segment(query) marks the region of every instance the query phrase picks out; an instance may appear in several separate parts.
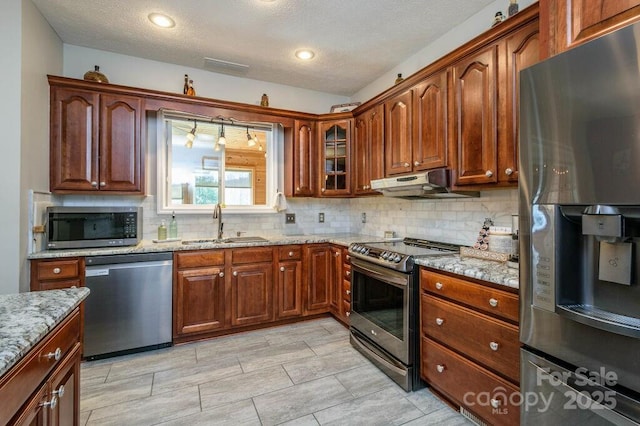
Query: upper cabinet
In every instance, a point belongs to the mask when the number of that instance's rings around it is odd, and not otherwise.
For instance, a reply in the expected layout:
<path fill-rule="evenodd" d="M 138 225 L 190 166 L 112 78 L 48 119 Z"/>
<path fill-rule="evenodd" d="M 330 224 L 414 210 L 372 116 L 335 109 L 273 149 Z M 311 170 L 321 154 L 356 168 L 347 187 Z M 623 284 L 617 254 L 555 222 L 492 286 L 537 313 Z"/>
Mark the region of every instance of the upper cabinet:
<path fill-rule="evenodd" d="M 376 192 L 371 190 L 371 180 L 379 179 L 384 177 L 384 107 L 381 103 L 373 108 L 359 114 L 354 118 L 355 124 L 353 150 L 352 149 L 353 162 L 353 176 L 354 180 L 353 191 L 353 195 L 368 195 Z"/>
<path fill-rule="evenodd" d="M 544 38 L 541 48 L 543 57 L 548 57 L 562 52 L 571 48 L 629 24 L 640 20 L 640 0 L 540 0 L 540 8 L 541 28 Z"/>
<path fill-rule="evenodd" d="M 385 172 L 386 176 L 404 173 L 412 171 L 412 130 L 413 126 L 412 115 L 412 100 L 413 90 L 408 90 L 393 97 L 385 102 L 385 156 L 386 160 L 385 167 Z"/>
<path fill-rule="evenodd" d="M 285 158 L 285 195 L 290 196 L 313 196 L 315 192 L 314 181 L 314 174 L 315 170 L 314 163 L 314 123 L 310 120 L 294 120 L 293 137 L 289 139 L 289 145 L 285 145 L 284 160 Z"/>
<path fill-rule="evenodd" d="M 53 193 L 87 193 L 144 194 L 144 160 L 143 125 L 144 107 L 142 98 L 55 85 L 51 85 L 50 156 L 50 188 Z"/>
<path fill-rule="evenodd" d="M 427 78 L 413 88 L 414 95 L 413 100 L 413 142 L 412 149 L 413 171 L 420 171 L 447 166 L 447 71 L 441 71 Z"/>
<path fill-rule="evenodd" d="M 320 192 L 322 196 L 349 196 L 351 193 L 351 170 L 350 161 L 351 125 L 352 119 L 325 121 L 319 123 L 320 155 Z"/>

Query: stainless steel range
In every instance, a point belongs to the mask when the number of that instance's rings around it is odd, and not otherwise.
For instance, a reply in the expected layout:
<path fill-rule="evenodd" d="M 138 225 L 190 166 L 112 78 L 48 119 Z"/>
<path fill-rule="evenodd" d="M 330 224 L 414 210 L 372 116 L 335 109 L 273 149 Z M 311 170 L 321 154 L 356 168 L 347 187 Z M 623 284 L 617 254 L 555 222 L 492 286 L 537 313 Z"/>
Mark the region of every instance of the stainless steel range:
<path fill-rule="evenodd" d="M 416 258 L 453 254 L 459 252 L 459 246 L 406 237 L 403 241 L 367 244 L 363 243 L 352 243 L 349 248 L 352 268 L 352 309 L 350 319 L 351 344 L 407 391 L 412 391 L 422 387 L 419 369 L 419 332 L 418 268 L 414 264 Z"/>

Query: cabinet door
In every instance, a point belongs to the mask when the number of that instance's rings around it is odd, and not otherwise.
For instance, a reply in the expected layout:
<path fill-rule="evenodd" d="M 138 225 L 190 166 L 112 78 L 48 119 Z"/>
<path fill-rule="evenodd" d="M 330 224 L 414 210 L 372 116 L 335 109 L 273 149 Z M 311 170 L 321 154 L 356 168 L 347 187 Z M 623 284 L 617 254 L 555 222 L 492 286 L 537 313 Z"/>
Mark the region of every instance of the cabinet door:
<path fill-rule="evenodd" d="M 321 156 L 320 161 L 321 161 L 320 192 L 322 196 L 340 196 L 351 194 L 350 169 L 350 146 L 351 120 L 340 120 L 320 123 Z"/>
<path fill-rule="evenodd" d="M 498 46 L 494 44 L 474 55 L 458 63 L 452 67 L 454 118 L 453 142 L 457 153 L 457 169 L 455 175 L 455 185 L 496 183 L 497 179 L 496 175 L 497 161 L 497 97 L 496 70 L 497 62 Z"/>
<path fill-rule="evenodd" d="M 501 90 L 505 90 L 506 111 L 503 121 L 501 116 L 501 123 L 500 130 L 505 132 L 500 135 L 498 158 L 499 165 L 498 174 L 498 181 L 518 183 L 518 160 L 519 108 L 519 71 L 539 61 L 539 27 L 537 19 L 506 38 L 505 43 L 506 52 L 505 59 L 506 63 L 504 75 L 501 75 Z"/>
<path fill-rule="evenodd" d="M 384 178 L 384 105 L 379 105 L 365 112 L 355 118 L 355 131 L 353 148 L 352 152 L 354 173 L 354 194 L 359 195 L 377 193 L 371 190 L 371 180 Z"/>
<path fill-rule="evenodd" d="M 313 126 L 311 121 L 307 121 L 295 120 L 294 129 L 292 153 L 290 157 L 290 164 L 285 160 L 285 166 L 293 170 L 292 180 L 293 190 L 293 196 L 310 196 L 314 195 L 314 171 L 315 173 L 314 163 Z"/>
<path fill-rule="evenodd" d="M 48 381 L 38 389 L 25 404 L 23 407 L 9 423 L 11 426 L 42 426 L 48 424 L 51 414 L 49 390 Z"/>
<path fill-rule="evenodd" d="M 385 104 L 385 175 L 391 175 L 403 173 L 412 171 L 412 96 L 412 91 L 409 90 L 388 100 Z"/>
<path fill-rule="evenodd" d="M 277 318 L 283 318 L 296 317 L 301 316 L 303 312 L 302 297 L 302 261 L 281 261 L 278 265 L 278 285 Z"/>
<path fill-rule="evenodd" d="M 66 89 L 53 86 L 51 90 L 50 121 L 50 191 L 96 190 L 98 185 L 98 148 L 99 138 L 98 131 L 99 127 L 98 122 L 99 95 L 94 92 L 76 89 Z"/>
<path fill-rule="evenodd" d="M 142 142 L 143 102 L 141 98 L 118 95 L 101 94 L 100 140 L 100 177 L 99 184 L 100 190 L 107 191 L 144 192 L 143 184 L 144 146 Z"/>
<path fill-rule="evenodd" d="M 330 249 L 331 256 L 330 271 L 330 311 L 336 315 L 341 317 L 341 313 L 342 303 L 341 305 L 342 293 L 341 289 L 342 287 L 342 249 L 338 246 L 331 246 Z"/>
<path fill-rule="evenodd" d="M 225 290 L 224 269 L 220 267 L 212 267 L 208 268 L 199 268 L 190 270 L 178 271 L 174 299 L 174 337 L 224 329 L 226 325 L 225 316 Z"/>
<path fill-rule="evenodd" d="M 426 79 L 425 81 L 414 88 L 414 128 L 412 157 L 414 171 L 426 170 L 446 166 L 447 162 L 446 142 L 447 138 L 447 72 L 443 71 Z"/>
<path fill-rule="evenodd" d="M 240 326 L 273 321 L 273 263 L 261 263 L 248 265 L 236 266 L 232 267 L 231 288 L 231 320 L 233 326 Z"/>
<path fill-rule="evenodd" d="M 306 257 L 305 261 L 306 267 L 306 273 L 304 274 L 306 279 L 305 292 L 305 314 L 309 314 L 324 313 L 329 311 L 330 288 L 331 272 L 331 253 L 328 245 L 314 245 L 306 248 L 305 253 Z"/>
<path fill-rule="evenodd" d="M 79 424 L 79 397 L 80 385 L 79 381 L 80 373 L 80 344 L 77 344 L 75 349 L 51 376 L 50 383 L 50 394 L 57 396 L 57 404 L 55 408 L 51 410 L 51 420 L 49 424 L 52 426 L 60 426 L 75 425 Z"/>
<path fill-rule="evenodd" d="M 542 48 L 544 57 L 552 56 L 636 21 L 640 18 L 640 0 L 540 0 L 540 11 L 541 21 L 547 25 L 545 37 L 549 40 Z"/>

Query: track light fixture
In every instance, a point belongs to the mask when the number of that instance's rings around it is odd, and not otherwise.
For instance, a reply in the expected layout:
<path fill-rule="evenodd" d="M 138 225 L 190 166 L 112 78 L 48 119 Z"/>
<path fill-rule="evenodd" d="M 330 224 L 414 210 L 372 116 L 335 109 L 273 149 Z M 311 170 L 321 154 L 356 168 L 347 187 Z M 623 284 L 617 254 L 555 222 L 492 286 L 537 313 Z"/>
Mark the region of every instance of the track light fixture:
<path fill-rule="evenodd" d="M 249 127 L 247 127 L 246 132 L 247 139 L 248 143 L 248 146 L 251 147 L 255 146 L 256 142 L 252 137 L 249 132 Z"/>
<path fill-rule="evenodd" d="M 218 145 L 225 145 L 226 143 L 225 133 L 224 128 L 224 122 L 222 122 L 221 125 L 221 129 L 218 141 L 217 142 Z"/>
<path fill-rule="evenodd" d="M 194 126 L 190 132 L 186 135 L 187 142 L 185 143 L 185 147 L 189 149 L 191 149 L 193 145 L 193 143 L 195 139 L 197 127 L 197 121 L 194 120 Z"/>

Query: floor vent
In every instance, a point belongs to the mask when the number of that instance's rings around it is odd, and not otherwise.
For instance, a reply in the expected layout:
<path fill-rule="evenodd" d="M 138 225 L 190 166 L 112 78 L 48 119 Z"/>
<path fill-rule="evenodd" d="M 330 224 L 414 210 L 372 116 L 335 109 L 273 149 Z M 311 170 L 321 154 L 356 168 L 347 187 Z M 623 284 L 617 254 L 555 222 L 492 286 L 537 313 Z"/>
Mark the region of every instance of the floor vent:
<path fill-rule="evenodd" d="M 488 424 L 472 413 L 470 412 L 465 408 L 461 406 L 460 409 L 460 413 L 465 417 L 474 423 L 479 426 L 489 426 Z"/>
<path fill-rule="evenodd" d="M 216 72 L 234 75 L 243 75 L 247 73 L 249 69 L 249 65 L 242 64 L 224 60 L 206 57 L 204 59 L 204 65 L 205 69 Z"/>

